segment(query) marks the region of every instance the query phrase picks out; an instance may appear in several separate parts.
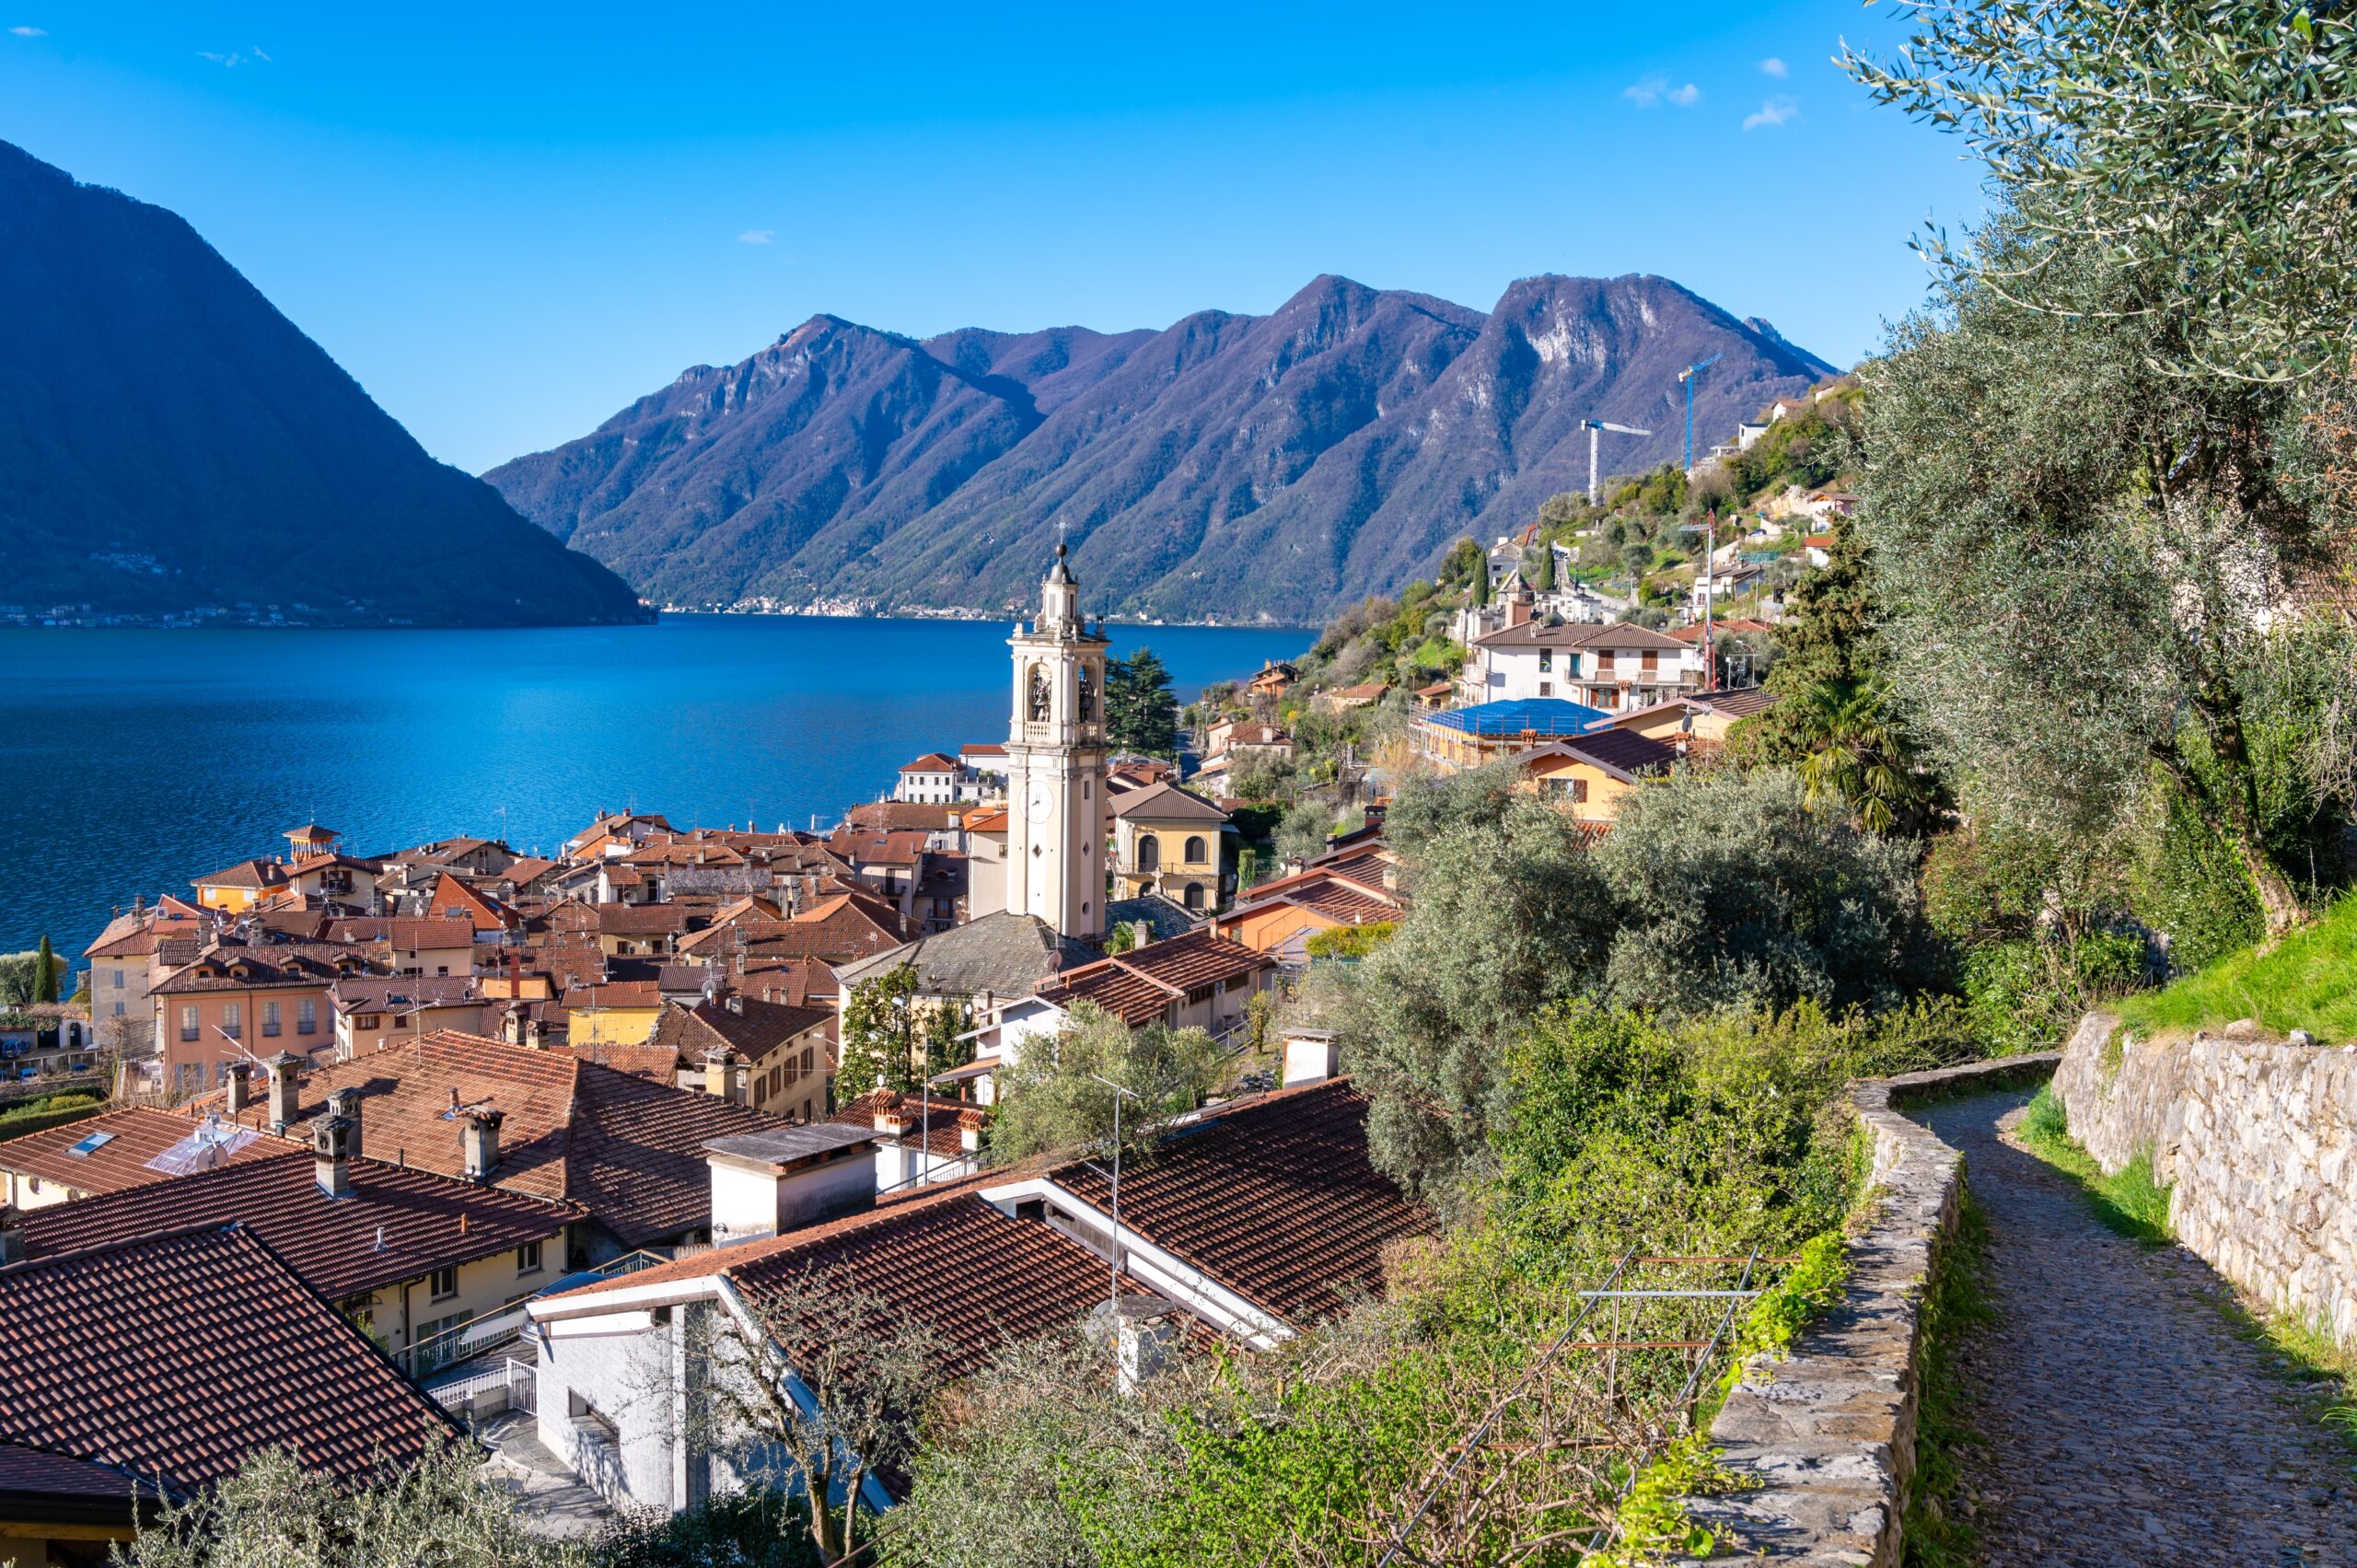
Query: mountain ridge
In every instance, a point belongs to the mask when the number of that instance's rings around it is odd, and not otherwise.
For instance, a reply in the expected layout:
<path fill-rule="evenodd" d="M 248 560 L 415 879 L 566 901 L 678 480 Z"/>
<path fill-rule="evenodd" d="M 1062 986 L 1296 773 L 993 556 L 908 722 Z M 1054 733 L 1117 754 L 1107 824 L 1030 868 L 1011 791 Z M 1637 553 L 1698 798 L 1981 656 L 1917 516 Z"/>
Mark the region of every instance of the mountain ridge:
<path fill-rule="evenodd" d="M 89 183 L 0 141 L 0 534 L 12 567 L 5 596 L 21 607 L 88 606 L 97 616 L 167 619 L 211 610 L 319 623 L 493 625 L 618 622 L 645 619 L 633 593 L 608 570 L 531 526 L 482 481 L 435 460 L 334 360 L 283 315 L 179 214 Z"/>
<path fill-rule="evenodd" d="M 1698 387 L 1697 430 L 1723 430 L 1773 397 L 1796 392 L 1833 370 L 1757 318 L 1741 319 L 1666 278 L 1536 276 L 1513 283 L 1486 313 L 1417 291 L 1379 289 L 1323 273 L 1265 316 L 1202 309 L 1157 331 L 1055 327 L 1017 333 L 970 326 L 920 340 L 820 312 L 734 366 L 693 366 L 571 443 L 505 463 L 483 475 L 522 513 L 666 601 L 1008 610 L 1027 601 L 1039 562 L 1061 535 L 1106 610 L 1150 618 L 1294 620 L 1315 617 L 1427 569 L 1453 539 L 1527 521 L 1546 495 L 1585 484 L 1585 417 L 1652 427 L 1655 436 L 1613 449 L 1612 471 L 1635 471 L 1678 453 L 1684 418 L 1675 371 L 1716 351 L 1725 356 Z"/>

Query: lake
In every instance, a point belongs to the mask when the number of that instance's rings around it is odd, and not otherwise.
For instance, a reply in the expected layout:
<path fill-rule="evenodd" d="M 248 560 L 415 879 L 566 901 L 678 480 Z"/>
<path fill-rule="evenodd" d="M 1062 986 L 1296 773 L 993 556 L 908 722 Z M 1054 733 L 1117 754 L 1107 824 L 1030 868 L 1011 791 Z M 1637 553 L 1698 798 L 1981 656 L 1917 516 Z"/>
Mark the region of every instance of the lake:
<path fill-rule="evenodd" d="M 848 806 L 889 791 L 900 765 L 926 751 L 1006 738 L 1009 679 L 1006 622 L 688 615 L 644 627 L 490 631 L 0 630 L 0 951 L 28 948 L 42 932 L 74 957 L 134 895 L 190 894 L 190 879 L 248 856 L 284 851 L 283 831 L 310 820 L 342 830 L 354 853 L 379 853 L 455 834 L 504 838 L 521 851 L 549 851 L 607 808 L 660 810 L 677 826 L 831 822 Z M 1250 675 L 1265 658 L 1298 657 L 1317 636 L 1306 630 L 1112 627 L 1116 656 L 1149 645 L 1170 669 L 1182 702 L 1211 682 Z"/>

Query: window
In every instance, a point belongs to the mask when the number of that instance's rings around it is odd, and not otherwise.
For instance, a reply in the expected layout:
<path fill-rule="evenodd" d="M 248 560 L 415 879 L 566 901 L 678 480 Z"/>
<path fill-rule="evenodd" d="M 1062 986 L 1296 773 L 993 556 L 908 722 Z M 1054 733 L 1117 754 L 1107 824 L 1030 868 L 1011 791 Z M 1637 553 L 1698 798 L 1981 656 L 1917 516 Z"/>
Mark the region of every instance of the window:
<path fill-rule="evenodd" d="M 453 1297 L 458 1294 L 457 1269 L 453 1266 L 437 1269 L 431 1272 L 429 1283 L 429 1298 L 437 1301 Z"/>
<path fill-rule="evenodd" d="M 1544 780 L 1544 796 L 1551 801 L 1572 804 L 1585 804 L 1588 797 L 1588 784 L 1583 779 L 1559 776 Z"/>
<path fill-rule="evenodd" d="M 194 1005 L 183 1005 L 180 1015 L 180 1040 L 185 1042 L 193 1042 L 200 1039 L 199 1008 Z"/>
<path fill-rule="evenodd" d="M 220 1027 L 224 1034 L 233 1040 L 240 1038 L 242 1030 L 242 1006 L 239 1002 L 224 1002 L 222 1007 Z"/>
<path fill-rule="evenodd" d="M 1553 652 L 1551 648 L 1543 647 L 1538 650 L 1538 669 L 1543 673 L 1551 672 L 1553 668 Z"/>
<path fill-rule="evenodd" d="M 1540 697 L 1552 696 L 1552 682 L 1549 680 L 1540 680 L 1538 684 L 1538 692 Z"/>
<path fill-rule="evenodd" d="M 306 998 L 298 1001 L 297 1022 L 297 1033 L 301 1035 L 310 1035 L 315 1033 L 317 1028 L 317 1005 L 315 999 Z"/>
<path fill-rule="evenodd" d="M 1643 653 L 1641 661 L 1642 670 L 1646 673 L 1655 673 L 1658 669 L 1658 651 L 1649 650 Z"/>
<path fill-rule="evenodd" d="M 542 1269 L 542 1244 L 539 1240 L 522 1244 L 517 1249 L 517 1273 L 521 1275 L 538 1272 Z"/>
<path fill-rule="evenodd" d="M 1203 889 L 1201 884 L 1190 882 L 1186 886 L 1183 896 L 1184 907 L 1192 912 L 1200 912 L 1204 906 L 1204 898 Z"/>
<path fill-rule="evenodd" d="M 1205 840 L 1200 836 L 1190 836 L 1185 842 L 1185 862 L 1190 865 L 1205 864 L 1207 852 Z"/>
<path fill-rule="evenodd" d="M 267 1000 L 262 1004 L 261 1032 L 264 1037 L 276 1037 L 282 1033 L 281 1002 L 274 1000 Z"/>
<path fill-rule="evenodd" d="M 114 988 L 119 989 L 124 987 L 124 971 L 119 969 L 111 970 L 111 983 Z"/>
<path fill-rule="evenodd" d="M 358 1015 L 354 1020 L 354 1028 L 361 1030 L 373 1030 L 380 1027 L 381 1020 L 380 1016 L 373 1015 Z"/>
<path fill-rule="evenodd" d="M 125 1016 L 125 1003 L 120 999 L 116 999 L 112 1005 L 112 1016 L 119 1017 Z"/>
<path fill-rule="evenodd" d="M 1141 872 L 1151 873 L 1158 870 L 1160 858 L 1158 839 L 1154 834 L 1141 834 L 1137 842 L 1138 868 Z"/>

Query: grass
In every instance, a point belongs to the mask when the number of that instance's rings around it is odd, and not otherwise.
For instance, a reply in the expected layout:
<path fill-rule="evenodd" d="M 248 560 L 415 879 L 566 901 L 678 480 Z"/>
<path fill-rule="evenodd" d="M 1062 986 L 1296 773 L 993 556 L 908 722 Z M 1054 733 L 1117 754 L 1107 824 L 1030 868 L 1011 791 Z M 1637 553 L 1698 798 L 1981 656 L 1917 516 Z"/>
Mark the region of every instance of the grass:
<path fill-rule="evenodd" d="M 2080 1180 L 2100 1221 L 2116 1232 L 2157 1247 L 2176 1240 L 2168 1217 L 2170 1189 L 2155 1180 L 2149 1151 L 2140 1150 L 2119 1171 L 2107 1176 L 2087 1151 L 2070 1136 L 2064 1106 L 2049 1086 L 2031 1101 L 2015 1132 L 2021 1143 L 2039 1158 Z"/>
<path fill-rule="evenodd" d="M 1967 1188 L 1955 1232 L 1940 1251 L 1922 1312 L 1915 1472 L 1902 1533 L 1905 1568 L 1969 1568 L 1979 1560 L 1973 1515 L 1979 1505 L 1963 1482 L 1963 1457 L 1978 1440 L 1967 1416 L 1968 1396 L 1956 1353 L 1965 1336 L 1994 1318 L 1985 1288 L 1986 1219 Z"/>
<path fill-rule="evenodd" d="M 2181 1036 L 2247 1017 L 2278 1033 L 2305 1028 L 2328 1045 L 2357 1040 L 2357 895 L 2342 898 L 2317 921 L 2286 935 L 2272 945 L 2236 952 L 2161 990 L 2124 998 L 2115 1008 L 2124 1024 L 2141 1039 Z"/>

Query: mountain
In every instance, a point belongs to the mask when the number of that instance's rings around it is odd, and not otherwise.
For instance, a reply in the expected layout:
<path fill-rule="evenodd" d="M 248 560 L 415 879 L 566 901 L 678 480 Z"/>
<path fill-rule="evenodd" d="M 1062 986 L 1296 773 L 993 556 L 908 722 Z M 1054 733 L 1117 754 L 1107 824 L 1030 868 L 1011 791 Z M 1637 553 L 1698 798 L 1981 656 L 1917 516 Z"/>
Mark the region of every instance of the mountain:
<path fill-rule="evenodd" d="M 819 315 L 738 366 L 696 367 L 566 447 L 515 459 L 484 476 L 523 513 L 663 601 L 722 605 L 761 596 L 795 605 L 848 598 L 887 608 L 958 607 L 1003 611 L 1028 601 L 1062 524 L 1083 582 L 1118 613 L 1306 622 L 1430 568 L 1457 536 L 1492 536 L 1530 519 L 1544 497 L 1585 484 L 1587 416 L 1653 429 L 1650 439 L 1607 436 L 1607 471 L 1633 472 L 1679 456 L 1684 412 L 1677 371 L 1717 353 L 1695 399 L 1698 443 L 1722 437 L 1760 406 L 1833 371 L 1759 320 L 1740 320 L 1666 279 L 1536 277 L 1515 284 L 1487 315 L 1436 298 L 1323 276 L 1266 317 L 1199 312 L 1163 331 L 1104 334 L 1075 327 L 1020 335 L 970 330 L 920 341 Z"/>
<path fill-rule="evenodd" d="M 174 214 L 73 178 L 0 142 L 0 544 L 7 567 L 0 599 L 32 609 L 87 603 L 97 613 L 158 616 L 212 606 L 335 623 L 537 624 L 635 621 L 645 613 L 619 577 L 520 517 L 488 484 L 435 460 L 340 367 Z"/>

